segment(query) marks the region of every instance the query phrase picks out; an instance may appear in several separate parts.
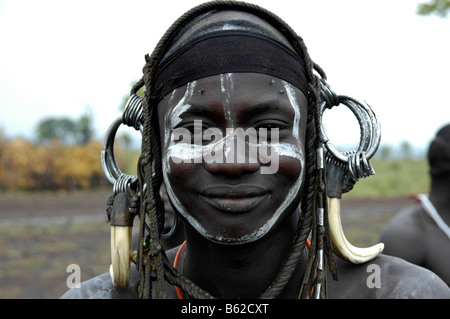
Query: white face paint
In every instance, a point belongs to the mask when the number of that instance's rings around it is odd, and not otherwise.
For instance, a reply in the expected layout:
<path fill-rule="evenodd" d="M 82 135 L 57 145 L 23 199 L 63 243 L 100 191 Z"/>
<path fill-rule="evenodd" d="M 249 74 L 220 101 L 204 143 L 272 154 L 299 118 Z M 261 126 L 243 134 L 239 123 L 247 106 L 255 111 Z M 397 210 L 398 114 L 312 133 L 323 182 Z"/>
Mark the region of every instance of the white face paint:
<path fill-rule="evenodd" d="M 174 92 L 169 102 L 169 108 L 164 123 L 166 156 L 163 165 L 163 171 L 167 192 L 174 206 L 195 229 L 206 238 L 216 242 L 230 244 L 240 244 L 252 242 L 267 234 L 274 226 L 282 214 L 293 201 L 301 187 L 303 180 L 305 163 L 303 149 L 298 146 L 303 144 L 300 138 L 300 107 L 294 86 L 284 81 L 282 82 L 290 104 L 294 113 L 292 129 L 292 134 L 295 139 L 296 143 L 280 142 L 270 143 L 271 151 L 277 156 L 292 157 L 301 163 L 302 170 L 297 179 L 290 188 L 284 200 L 263 226 L 253 232 L 237 238 L 231 238 L 209 233 L 207 229 L 187 211 L 172 189 L 168 176 L 171 170 L 171 160 L 176 158 L 183 162 L 196 163 L 202 163 L 205 153 L 210 154 L 212 150 L 222 150 L 225 144 L 224 157 L 230 152 L 230 140 L 234 140 L 234 136 L 227 132 L 225 136 L 217 139 L 208 144 L 176 143 L 179 139 L 173 135 L 174 128 L 182 121 L 182 115 L 191 108 L 190 100 L 193 95 L 196 85 L 195 81 L 188 84 L 182 98 L 178 102 L 173 100 Z M 234 89 L 233 74 L 220 75 L 223 110 L 227 123 L 234 123 L 234 116 L 230 104 L 230 97 Z M 249 147 L 267 147 L 268 143 L 250 143 Z M 260 173 L 264 174 L 264 170 L 269 166 L 261 166 Z"/>
<path fill-rule="evenodd" d="M 188 82 L 185 93 L 181 99 L 173 108 L 167 115 L 165 119 L 165 145 L 167 145 L 171 134 L 171 129 L 175 127 L 181 120 L 180 116 L 190 108 L 189 100 L 193 93 L 196 86 L 196 81 L 194 81 L 189 83 Z M 169 105 L 172 105 L 174 97 L 177 91 L 176 88 L 172 93 L 169 101 Z"/>
<path fill-rule="evenodd" d="M 232 238 L 222 238 L 222 241 L 238 243 L 248 243 L 257 240 L 267 234 L 275 224 L 282 214 L 295 198 L 303 182 L 304 169 L 305 165 L 303 150 L 299 148 L 295 145 L 290 143 L 280 143 L 277 145 L 273 145 L 280 156 L 285 156 L 292 157 L 300 161 L 302 168 L 301 173 L 296 181 L 290 189 L 283 202 L 268 221 L 260 228 L 251 234 L 242 237 L 238 239 Z M 295 91 L 290 83 L 283 81 L 283 84 L 287 93 L 289 100 L 295 114 L 293 124 L 293 129 L 292 134 L 300 145 L 300 140 L 299 135 L 300 129 L 299 125 L 300 121 L 300 107 L 297 102 Z"/>
<path fill-rule="evenodd" d="M 191 225 L 201 233 L 204 234 L 205 232 L 204 228 L 188 213 L 174 193 L 168 178 L 168 174 L 170 171 L 170 159 L 173 157 L 183 158 L 184 155 L 189 154 L 185 149 L 188 144 L 183 143 L 175 144 L 171 133 L 176 126 L 181 122 L 181 115 L 190 109 L 189 101 L 193 94 L 196 86 L 196 80 L 187 84 L 183 97 L 179 100 L 177 104 L 173 105 L 174 101 L 173 101 L 176 90 L 173 91 L 169 102 L 170 111 L 167 114 L 164 120 L 165 142 L 166 152 L 165 161 L 163 161 L 163 174 L 167 193 L 173 204 L 179 213 L 181 213 Z"/>
<path fill-rule="evenodd" d="M 298 105 L 295 91 L 289 82 L 282 81 L 289 100 L 295 114 L 293 124 L 293 128 L 292 133 L 299 144 L 295 145 L 286 143 L 279 143 L 279 156 L 289 156 L 295 158 L 301 162 L 301 166 L 302 168 L 301 173 L 296 181 L 290 189 L 285 199 L 273 216 L 263 227 L 267 229 L 264 234 L 268 232 L 273 226 L 285 209 L 291 204 L 299 190 L 303 182 L 305 162 L 304 157 L 303 150 L 298 148 L 297 145 L 301 145 L 301 142 L 299 137 L 300 129 L 300 105 Z"/>
<path fill-rule="evenodd" d="M 221 74 L 220 76 L 221 88 L 221 92 L 223 96 L 224 94 L 224 101 L 223 105 L 227 122 L 232 124 L 233 118 L 231 110 L 230 101 L 231 94 L 234 89 L 233 73 L 228 73 L 226 74 Z"/>

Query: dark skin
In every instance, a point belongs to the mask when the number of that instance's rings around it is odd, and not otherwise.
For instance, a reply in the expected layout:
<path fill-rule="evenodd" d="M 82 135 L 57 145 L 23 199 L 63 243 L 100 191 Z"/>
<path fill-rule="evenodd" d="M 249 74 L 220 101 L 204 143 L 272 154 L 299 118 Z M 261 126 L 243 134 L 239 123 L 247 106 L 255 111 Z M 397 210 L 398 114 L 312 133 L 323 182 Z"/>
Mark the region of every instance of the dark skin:
<path fill-rule="evenodd" d="M 274 279 L 284 258 L 289 251 L 297 226 L 298 207 L 301 200 L 304 164 L 307 99 L 299 89 L 288 86 L 281 80 L 262 74 L 239 73 L 218 75 L 197 80 L 195 84 L 189 83 L 166 96 L 158 106 L 158 113 L 165 184 L 175 211 L 184 222 L 187 244 L 180 254 L 177 270 L 216 298 L 258 298 Z M 334 281 L 329 274 L 329 298 L 450 298 L 450 289 L 431 272 L 394 257 L 381 255 L 374 260 L 362 265 L 353 265 L 337 259 L 339 281 Z M 223 138 L 227 137 L 226 128 L 278 128 L 280 149 L 276 170 L 271 174 L 260 174 L 270 164 L 260 157 L 256 163 L 233 161 L 229 163 L 205 162 L 198 150 L 207 145 L 196 147 L 196 154 L 187 157 L 183 143 L 171 143 L 171 133 L 178 128 L 184 128 L 191 132 L 196 131 L 192 123 L 201 119 L 204 133 L 210 127 L 216 128 L 222 132 Z M 135 298 L 133 291 L 135 282 L 140 277 L 135 267 L 131 267 L 130 287 L 123 289 L 113 288 L 108 272 L 83 283 L 80 289 L 71 289 L 63 298 Z M 186 31 L 174 45 L 175 48 L 198 29 L 213 23 L 219 29 L 233 24 L 233 19 L 250 22 L 267 31 L 274 38 L 283 43 L 288 42 L 277 30 L 261 19 L 247 13 L 228 11 L 209 15 Z M 304 253 L 285 289 L 280 294 L 280 298 L 297 298 L 305 269 L 306 257 Z M 369 288 L 367 284 L 368 275 L 367 266 L 375 263 L 380 269 L 381 288 Z M 177 299 L 175 287 L 166 284 L 167 298 Z M 178 247 L 167 252 L 168 260 L 173 263 Z M 173 162 L 195 158 L 200 159 L 200 163 Z M 242 154 L 247 159 L 252 156 L 246 152 Z"/>
<path fill-rule="evenodd" d="M 198 285 L 218 298 L 256 298 L 267 287 L 279 270 L 280 264 L 290 248 L 297 224 L 296 209 L 299 201 L 297 196 L 292 205 L 281 215 L 280 219 L 266 236 L 256 241 L 237 245 L 228 245 L 224 243 L 217 243 L 201 235 L 187 222 L 186 232 L 187 246 L 181 253 L 179 259 L 179 270 Z M 378 265 L 381 272 L 382 288 L 368 288 L 367 279 L 371 273 L 367 271 L 367 265 L 352 265 L 342 261 L 338 261 L 340 281 L 335 283 L 330 279 L 329 292 L 330 298 L 398 298 L 419 297 L 448 296 L 448 290 L 435 276 L 421 269 L 389 256 L 379 256 L 372 264 Z M 214 114 L 223 120 L 225 117 L 224 104 L 229 103 L 236 123 L 240 123 L 240 114 L 257 100 L 259 104 L 261 99 L 285 101 L 288 109 L 287 94 L 280 94 L 283 90 L 280 81 L 276 79 L 275 84 L 269 85 L 273 79 L 266 75 L 244 74 L 234 74 L 234 90 L 226 101 L 219 90 L 219 81 L 214 77 L 203 79 L 196 84 L 203 92 L 195 98 L 196 104 L 203 104 L 213 105 L 220 110 Z M 189 183 L 189 175 L 198 174 L 192 181 L 197 184 L 212 183 L 236 182 L 237 178 L 248 182 L 254 178 L 265 185 L 270 185 L 272 179 L 277 180 L 274 176 L 261 175 L 252 165 L 234 164 L 216 164 L 219 168 L 211 170 L 208 164 L 200 163 L 194 169 L 192 164 L 177 164 L 183 178 L 177 178 L 178 170 L 172 169 L 168 177 L 173 188 L 177 189 L 176 183 L 180 183 L 179 193 L 185 192 L 185 188 Z M 238 215 L 227 215 L 205 205 L 187 190 L 186 197 L 186 209 L 190 208 L 198 214 L 202 213 L 199 207 L 205 207 L 205 218 L 215 222 L 210 224 L 226 225 L 232 218 L 239 224 L 239 218 L 244 218 L 245 214 L 250 214 L 252 224 L 263 224 L 262 220 L 268 218 L 263 214 L 259 214 L 258 209 Z M 305 267 L 305 255 L 280 298 L 296 298 Z M 162 101 L 158 109 L 162 134 L 168 107 L 166 100 Z M 302 97 L 298 103 L 301 107 L 300 117 L 306 112 L 305 97 L 298 90 L 297 95 Z M 273 182 L 273 193 L 286 194 L 289 190 L 280 189 L 280 184 Z M 285 161 L 288 170 L 294 167 L 301 170 L 301 165 L 291 165 L 295 159 L 290 158 Z M 417 284 L 421 286 L 425 281 L 434 289 L 417 288 Z M 284 138 L 292 141 L 292 129 Z M 245 114 L 245 121 L 249 121 L 249 117 L 260 115 L 256 113 L 252 115 Z M 280 159 L 280 169 L 283 173 L 283 159 Z M 173 290 L 169 290 L 171 297 L 176 297 Z M 277 208 L 276 204 L 271 206 L 273 211 Z M 275 117 L 271 111 L 269 118 Z M 402 287 L 402 289 L 393 289 L 393 287 Z M 305 127 L 299 128 L 303 133 Z M 187 116 L 188 122 L 193 120 Z M 404 276 L 406 280 L 398 280 Z M 287 127 L 293 127 L 292 122 Z"/>
<path fill-rule="evenodd" d="M 163 234 L 167 234 L 172 231 L 172 228 L 175 222 L 175 213 L 169 201 L 164 183 L 160 189 L 160 195 L 162 200 L 164 204 L 165 214 L 165 223 L 164 225 Z M 179 246 L 185 240 L 184 227 L 181 220 L 178 218 L 176 227 L 171 236 L 167 238 L 162 238 L 161 243 L 163 248 L 166 250 Z M 137 250 L 139 239 L 138 232 L 134 232 L 132 238 L 132 250 Z"/>
<path fill-rule="evenodd" d="M 258 290 L 262 292 L 277 273 L 284 257 L 289 251 L 292 238 L 296 230 L 297 218 L 295 212 L 298 205 L 298 198 L 291 196 L 288 207 L 272 226 L 277 231 L 270 231 L 261 240 L 245 239 L 260 227 L 264 227 L 271 215 L 284 203 L 290 188 L 301 183 L 300 176 L 303 164 L 300 160 L 289 156 L 280 156 L 277 174 L 260 174 L 261 163 L 218 163 L 176 164 L 169 162 L 166 184 L 170 185 L 172 198 L 182 203 L 184 213 L 195 212 L 195 222 L 199 219 L 212 238 L 208 239 L 198 233 L 195 227 L 189 226 L 185 229 L 188 244 L 180 257 L 182 272 L 203 288 L 218 297 L 226 298 L 232 295 L 239 298 L 252 298 Z M 293 134 L 294 125 L 298 135 L 304 136 L 304 125 L 299 132 L 299 125 L 294 123 L 295 116 L 283 82 L 262 74 L 236 74 L 227 80 L 232 81 L 233 90 L 224 91 L 225 81 L 224 77 L 216 76 L 197 81 L 193 95 L 186 100 L 186 92 L 188 88 L 181 88 L 163 100 L 158 107 L 161 135 L 164 136 L 172 114 L 177 114 L 181 120 L 175 127 L 190 127 L 194 120 L 202 120 L 204 127 L 218 127 L 226 136 L 226 128 L 248 127 L 259 127 L 275 128 L 279 129 L 279 141 L 287 147 L 303 150 L 303 146 Z M 233 192 L 238 188 L 244 191 L 260 190 L 258 185 L 264 185 L 264 191 L 244 197 L 234 193 L 230 196 L 229 191 Z M 305 115 L 306 111 L 306 97 L 296 88 L 299 102 Z M 225 237 L 240 243 L 234 246 L 219 238 Z M 294 285 L 286 290 L 286 296 L 294 292 L 297 287 Z M 217 186 L 221 188 L 212 194 L 201 190 L 212 189 Z M 163 156 L 167 156 L 170 144 L 163 147 Z M 235 205 L 250 207 L 236 212 Z M 304 262 L 299 267 L 301 274 L 304 270 Z M 192 106 L 186 109 L 180 101 Z M 167 143 L 167 138 L 161 137 L 161 143 Z M 177 113 L 180 108 L 186 111 L 181 114 Z M 213 203 L 206 197 L 213 197 Z M 190 225 L 183 214 L 186 224 Z M 212 282 L 209 278 L 215 278 Z"/>
<path fill-rule="evenodd" d="M 284 257 L 288 252 L 290 248 L 289 244 L 295 231 L 293 218 L 290 218 L 280 226 L 280 232 L 274 232 L 255 243 L 236 246 L 219 245 L 206 241 L 193 230 L 187 232 L 187 245 L 179 257 L 180 263 L 179 270 L 201 287 L 212 293 L 218 298 L 240 298 L 244 299 L 253 298 L 260 292 L 267 288 L 267 283 L 276 276 Z M 287 298 L 298 293 L 297 281 L 292 280 L 280 297 Z M 298 267 L 299 271 L 296 273 L 296 277 L 304 272 L 305 262 L 304 257 Z"/>
<path fill-rule="evenodd" d="M 450 240 L 438 227 L 432 218 L 428 215 L 420 204 L 403 209 L 396 215 L 383 232 L 380 240 L 385 243 L 385 253 L 390 255 L 397 256 L 413 263 L 431 270 L 439 276 L 450 286 Z M 429 199 L 445 223 L 450 226 L 450 175 L 433 176 L 429 195 Z"/>
<path fill-rule="evenodd" d="M 172 207 L 169 201 L 166 190 L 165 185 L 163 184 L 160 191 L 160 195 L 162 200 L 163 200 L 165 212 L 165 216 L 164 233 L 166 234 L 170 232 L 175 222 L 176 217 Z M 183 242 L 185 238 L 184 232 L 184 228 L 180 219 L 177 220 L 177 225 L 174 231 L 173 235 L 168 238 L 162 240 L 162 245 L 165 250 L 169 250 L 171 248 L 179 246 Z"/>
<path fill-rule="evenodd" d="M 297 208 L 298 200 L 291 194 L 287 200 L 287 194 L 292 187 L 298 190 L 302 182 L 300 176 L 304 164 L 303 155 L 304 124 L 306 116 L 294 116 L 295 112 L 287 93 L 283 83 L 280 79 L 272 83 L 273 78 L 265 75 L 239 73 L 229 77 L 223 76 L 215 76 L 196 81 L 195 85 L 182 87 L 167 96 L 158 106 L 164 171 L 167 192 L 172 203 L 184 219 L 189 219 L 189 224 L 217 243 L 246 243 L 259 238 L 254 233 L 264 233 L 278 220 L 269 221 L 275 212 L 290 214 Z M 274 159 L 277 170 L 275 174 L 261 174 L 260 170 L 268 164 L 262 164 L 260 157 L 252 164 L 248 158 L 249 154 L 237 148 L 233 158 L 225 158 L 231 153 L 226 150 L 220 150 L 222 164 L 219 160 L 208 163 L 203 153 L 211 150 L 211 146 L 215 146 L 217 151 L 224 141 L 227 149 L 240 142 L 231 134 L 227 134 L 227 129 L 237 130 L 244 129 L 277 129 L 279 144 L 285 151 Z M 174 142 L 175 131 L 180 128 L 194 132 L 193 128 L 195 121 L 201 121 L 203 133 L 212 128 L 219 130 L 219 134 L 211 143 L 207 140 L 197 148 L 193 157 L 184 158 L 182 163 L 174 163 L 180 160 L 180 152 L 190 148 L 192 140 Z M 297 89 L 298 103 L 306 115 L 306 97 Z M 263 145 L 249 143 L 245 149 L 261 147 Z M 247 157 L 245 161 L 238 161 L 237 155 Z M 299 159 L 289 155 L 297 151 Z M 226 84 L 234 88 L 224 91 Z"/>
<path fill-rule="evenodd" d="M 247 182 L 254 178 L 273 191 L 271 207 L 272 211 L 276 210 L 295 183 L 303 166 L 299 159 L 281 156 L 278 176 L 262 175 L 250 165 L 228 163 L 222 166 L 220 173 L 216 170 L 210 171 L 206 163 L 189 164 L 183 163 L 171 166 L 166 184 L 171 186 L 174 192 L 170 197 L 175 196 L 183 204 L 184 214 L 177 212 L 184 219 L 187 242 L 179 257 L 178 270 L 202 288 L 217 298 L 257 298 L 267 287 L 278 272 L 282 261 L 289 250 L 297 225 L 297 211 L 301 190 L 293 198 L 270 228 L 261 238 L 237 244 L 219 243 L 220 234 L 235 238 L 246 238 L 247 233 L 252 233 L 256 225 L 263 225 L 269 215 L 259 212 L 258 206 L 268 204 L 262 201 L 255 208 L 245 212 L 231 212 L 221 211 L 214 207 L 207 208 L 200 197 L 188 193 L 204 182 L 224 184 L 224 180 L 236 182 L 245 179 Z M 374 260 L 362 265 L 353 265 L 337 258 L 339 281 L 334 281 L 329 275 L 328 286 L 329 298 L 450 298 L 450 290 L 445 283 L 432 273 L 398 258 L 381 255 Z M 280 87 L 273 84 L 269 86 L 272 78 L 264 75 L 246 74 L 235 75 L 235 88 L 239 87 L 234 102 L 227 104 L 235 109 L 234 118 L 240 124 L 239 109 L 246 109 L 246 104 L 237 101 L 249 101 L 263 96 L 273 102 L 275 96 L 284 101 L 287 108 L 291 105 L 287 103 L 286 94 L 280 94 Z M 133 266 L 130 285 L 127 289 L 118 289 L 113 287 L 107 273 L 82 284 L 82 289 L 72 289 L 63 297 L 74 298 L 130 298 L 135 296 L 132 291 L 135 280 L 140 277 Z M 225 227 L 234 219 L 238 225 L 245 221 L 245 215 L 253 217 L 247 221 L 255 223 L 241 227 L 230 227 L 221 232 L 211 225 L 213 236 L 208 238 L 199 233 L 183 215 L 192 211 L 198 219 L 211 218 L 205 225 L 208 230 L 210 225 L 219 224 Z M 223 101 L 219 88 L 213 91 L 217 78 L 212 77 L 199 82 L 205 91 L 195 99 L 199 104 L 203 97 L 205 103 L 211 105 L 211 101 L 215 99 L 214 105 L 219 109 Z M 287 286 L 281 293 L 280 298 L 297 298 L 305 267 L 304 255 Z M 368 271 L 368 265 L 378 265 L 381 288 L 370 288 L 367 283 L 369 276 L 373 273 Z M 304 138 L 304 133 L 298 134 L 299 140 L 293 139 L 293 126 L 292 122 L 284 138 L 301 148 Z M 161 134 L 165 134 L 164 119 L 166 114 L 170 109 L 162 101 L 158 109 Z M 195 170 L 202 178 L 193 177 L 190 181 L 177 179 L 177 174 L 183 174 L 183 167 L 188 170 Z M 300 117 L 305 115 L 306 100 L 297 89 L 297 101 L 300 106 Z M 167 284 L 166 289 L 168 298 L 177 299 L 175 288 Z M 275 182 L 280 178 L 286 182 L 286 176 L 291 176 L 292 180 L 288 187 L 284 188 Z M 186 200 L 181 201 L 178 192 L 182 193 L 184 185 L 188 187 Z M 172 264 L 178 249 L 174 248 L 167 253 Z M 284 164 L 298 172 L 287 173 L 283 171 Z M 297 128 L 303 133 L 305 128 L 299 124 Z M 166 140 L 162 136 L 163 154 Z M 207 87 L 210 93 L 216 92 L 215 97 L 207 94 Z M 276 79 L 277 85 L 282 85 L 282 82 Z M 250 82 L 251 90 L 245 86 Z M 280 192 L 285 196 L 274 196 Z"/>

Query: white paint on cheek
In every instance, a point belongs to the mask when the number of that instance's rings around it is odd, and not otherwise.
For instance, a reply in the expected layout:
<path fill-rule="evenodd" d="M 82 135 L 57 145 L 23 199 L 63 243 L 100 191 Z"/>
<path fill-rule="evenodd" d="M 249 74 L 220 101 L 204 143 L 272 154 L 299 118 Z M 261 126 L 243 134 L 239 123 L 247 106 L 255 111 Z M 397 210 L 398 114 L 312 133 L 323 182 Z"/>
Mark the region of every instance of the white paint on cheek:
<path fill-rule="evenodd" d="M 299 161 L 303 161 L 303 155 L 301 149 L 289 143 L 279 143 L 278 146 L 277 150 L 279 156 L 286 156 L 298 159 Z"/>
<path fill-rule="evenodd" d="M 167 193 L 172 203 L 175 207 L 178 212 L 183 215 L 183 216 L 188 222 L 191 226 L 195 228 L 198 232 L 204 236 L 204 237 L 209 238 L 210 236 L 204 227 L 194 218 L 192 216 L 184 207 L 181 203 L 178 198 L 175 194 L 172 188 L 168 178 L 167 173 L 168 173 L 165 166 L 163 166 L 163 174 Z"/>
<path fill-rule="evenodd" d="M 184 216 L 189 223 L 202 234 L 206 237 L 208 237 L 207 232 L 199 222 L 192 217 L 182 204 L 174 192 L 169 181 L 168 174 L 170 171 L 170 160 L 171 156 L 178 156 L 182 158 L 186 156 L 186 149 L 182 149 L 188 146 L 191 148 L 191 144 L 181 143 L 175 144 L 171 137 L 171 133 L 176 125 L 180 123 L 182 114 L 191 108 L 189 101 L 193 94 L 196 85 L 196 81 L 187 84 L 185 93 L 178 103 L 172 107 L 175 91 L 173 92 L 168 105 L 171 111 L 167 113 L 164 121 L 165 127 L 165 140 L 166 154 L 162 169 L 166 188 L 168 195 L 170 198 L 177 211 Z M 188 160 L 192 154 L 184 158 Z M 187 153 L 191 154 L 192 150 Z"/>
<path fill-rule="evenodd" d="M 171 158 L 176 164 L 185 163 L 201 163 L 204 150 L 204 147 L 201 145 L 189 144 L 191 143 L 178 142 L 180 143 L 170 145 L 167 150 L 166 156 L 170 159 Z"/>
<path fill-rule="evenodd" d="M 277 211 L 276 214 L 281 214 L 291 203 L 302 185 L 305 167 L 305 162 L 304 158 L 303 149 L 296 146 L 297 145 L 302 145 L 299 135 L 300 131 L 300 106 L 297 101 L 295 92 L 292 86 L 287 82 L 283 81 L 283 84 L 287 93 L 288 98 L 290 102 L 294 112 L 294 119 L 292 131 L 293 136 L 298 140 L 296 145 L 289 144 L 285 143 L 281 149 L 285 157 L 286 156 L 290 156 L 299 160 L 301 164 L 301 172 L 297 180 L 291 188 L 288 193 L 284 201 L 281 206 Z M 280 153 L 281 156 L 281 150 Z"/>
<path fill-rule="evenodd" d="M 301 143 L 299 136 L 300 128 L 300 107 L 297 102 L 294 90 L 290 84 L 284 81 L 283 82 L 289 100 L 294 112 L 293 131 L 292 133 L 297 141 L 296 145 L 288 143 L 280 143 L 275 146 L 280 156 L 289 156 L 298 159 L 301 163 L 301 173 L 296 181 L 289 190 L 284 200 L 269 220 L 259 229 L 253 233 L 240 238 L 240 242 L 249 242 L 254 241 L 265 235 L 276 223 L 281 215 L 293 201 L 301 187 L 303 180 L 305 165 L 303 150 L 298 147 Z"/>
<path fill-rule="evenodd" d="M 171 133 L 175 126 L 181 122 L 181 115 L 188 110 L 192 106 L 188 103 L 193 94 L 196 84 L 196 80 L 187 84 L 185 92 L 183 96 L 176 105 L 172 105 L 175 103 L 174 98 L 176 90 L 173 91 L 168 103 L 169 112 L 167 112 L 164 121 L 165 128 L 164 129 L 165 134 L 164 139 L 166 149 L 166 153 L 167 153 L 170 147 L 173 143 L 171 137 Z M 164 164 L 170 173 L 170 157 L 166 154 L 165 158 Z"/>

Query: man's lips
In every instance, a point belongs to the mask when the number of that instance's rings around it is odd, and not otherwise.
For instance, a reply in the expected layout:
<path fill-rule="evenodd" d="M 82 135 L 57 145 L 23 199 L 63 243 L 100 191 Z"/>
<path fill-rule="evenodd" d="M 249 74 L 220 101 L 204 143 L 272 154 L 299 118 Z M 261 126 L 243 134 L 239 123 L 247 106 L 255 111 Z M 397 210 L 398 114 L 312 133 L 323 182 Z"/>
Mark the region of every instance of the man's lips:
<path fill-rule="evenodd" d="M 269 192 L 265 189 L 259 186 L 247 185 L 228 185 L 226 186 L 211 186 L 200 191 L 200 195 L 204 200 L 217 209 L 227 212 L 234 213 L 241 213 L 249 211 L 261 203 Z"/>

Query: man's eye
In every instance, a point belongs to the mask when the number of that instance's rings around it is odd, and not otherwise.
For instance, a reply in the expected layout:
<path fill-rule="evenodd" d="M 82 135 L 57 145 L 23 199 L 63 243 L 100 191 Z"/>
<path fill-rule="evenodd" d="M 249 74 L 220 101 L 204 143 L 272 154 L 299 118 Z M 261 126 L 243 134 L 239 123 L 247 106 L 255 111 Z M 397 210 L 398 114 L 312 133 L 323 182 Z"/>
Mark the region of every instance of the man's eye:
<path fill-rule="evenodd" d="M 286 126 L 274 123 L 266 123 L 268 124 L 264 124 L 257 127 L 257 129 L 267 129 L 269 131 L 273 129 L 282 129 L 286 128 Z"/>
<path fill-rule="evenodd" d="M 269 134 L 273 130 L 283 130 L 287 128 L 288 126 L 285 124 L 277 122 L 266 122 L 268 123 L 263 123 L 258 125 L 254 128 L 259 131 L 261 129 L 266 129 Z"/>
<path fill-rule="evenodd" d="M 260 124 L 255 127 L 257 131 L 258 137 L 260 140 L 264 140 L 264 139 L 268 142 L 274 142 L 279 141 L 279 139 L 286 135 L 288 126 L 287 124 L 279 122 L 266 122 Z"/>
<path fill-rule="evenodd" d="M 208 144 L 208 141 L 203 141 L 203 136 L 209 127 L 206 125 L 201 125 L 188 124 L 180 126 L 181 127 L 189 132 L 190 136 L 190 140 L 191 144 L 199 144 L 203 145 Z"/>
<path fill-rule="evenodd" d="M 187 129 L 192 135 L 197 134 L 204 134 L 204 133 L 208 128 L 208 126 L 204 125 L 196 125 L 192 123 L 193 124 L 187 124 L 179 126 L 181 128 Z"/>

